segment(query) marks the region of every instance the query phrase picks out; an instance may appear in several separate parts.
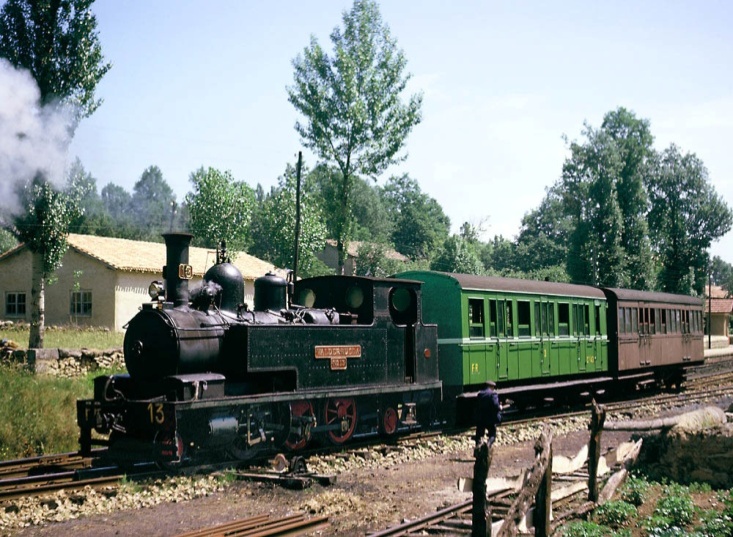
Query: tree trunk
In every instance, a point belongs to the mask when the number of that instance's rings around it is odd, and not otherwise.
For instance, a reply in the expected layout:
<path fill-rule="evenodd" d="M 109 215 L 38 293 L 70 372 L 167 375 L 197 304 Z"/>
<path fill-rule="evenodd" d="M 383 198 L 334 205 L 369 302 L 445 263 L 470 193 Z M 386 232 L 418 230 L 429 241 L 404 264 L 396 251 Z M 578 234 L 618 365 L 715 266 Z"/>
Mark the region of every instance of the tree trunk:
<path fill-rule="evenodd" d="M 43 253 L 32 252 L 32 276 L 31 299 L 31 318 L 29 342 L 28 344 L 29 348 L 43 348 L 43 344 L 45 328 L 45 287 Z"/>

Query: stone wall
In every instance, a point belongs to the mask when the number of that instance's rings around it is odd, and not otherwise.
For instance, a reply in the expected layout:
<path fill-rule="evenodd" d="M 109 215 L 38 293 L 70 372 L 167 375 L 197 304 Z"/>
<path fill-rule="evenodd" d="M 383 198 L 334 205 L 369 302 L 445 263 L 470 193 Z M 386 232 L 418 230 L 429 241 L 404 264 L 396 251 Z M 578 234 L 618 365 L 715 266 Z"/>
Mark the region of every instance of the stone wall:
<path fill-rule="evenodd" d="M 124 369 L 125 365 L 122 347 L 104 350 L 90 349 L 73 350 L 65 349 L 42 349 L 14 350 L 9 356 L 9 360 L 15 363 L 23 364 L 35 372 L 66 377 L 80 376 L 101 369 Z"/>

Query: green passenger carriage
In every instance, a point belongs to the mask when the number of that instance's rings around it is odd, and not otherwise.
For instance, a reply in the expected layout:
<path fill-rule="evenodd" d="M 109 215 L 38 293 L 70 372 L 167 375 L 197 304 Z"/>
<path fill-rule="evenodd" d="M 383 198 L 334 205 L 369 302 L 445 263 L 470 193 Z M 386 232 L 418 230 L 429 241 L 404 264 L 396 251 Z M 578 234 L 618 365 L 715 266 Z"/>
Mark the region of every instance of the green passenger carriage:
<path fill-rule="evenodd" d="M 579 392 L 573 386 L 589 390 L 610 380 L 608 355 L 607 302 L 604 292 L 594 287 L 561 283 L 425 271 L 407 271 L 396 276 L 423 282 L 423 314 L 425 322 L 438 324 L 440 371 L 446 401 L 470 399 L 486 380 L 494 380 L 499 384 L 502 397 L 511 399 L 521 407 L 549 396 L 558 399 Z"/>

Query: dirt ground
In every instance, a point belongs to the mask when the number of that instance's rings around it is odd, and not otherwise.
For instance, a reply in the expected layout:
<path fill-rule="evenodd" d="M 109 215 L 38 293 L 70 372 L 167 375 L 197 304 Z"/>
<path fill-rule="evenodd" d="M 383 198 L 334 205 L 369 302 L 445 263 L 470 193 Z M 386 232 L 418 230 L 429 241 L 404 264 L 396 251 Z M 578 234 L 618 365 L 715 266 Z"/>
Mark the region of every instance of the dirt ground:
<path fill-rule="evenodd" d="M 269 513 L 276 517 L 299 512 L 328 516 L 331 526 L 318 535 L 362 535 L 431 513 L 436 510 L 470 498 L 470 493 L 461 493 L 457 487 L 458 478 L 473 476 L 473 456 L 471 443 L 467 440 L 465 450 L 437 455 L 409 462 L 362 468 L 340 473 L 335 484 L 326 487 L 317 485 L 303 491 L 292 491 L 274 485 L 248 482 L 237 482 L 209 496 L 180 503 L 167 503 L 135 510 L 127 510 L 16 530 L 11 535 L 20 537 L 72 535 L 76 537 L 153 536 L 167 537 L 204 527 L 229 522 L 249 516 Z M 513 476 L 530 466 L 534 456 L 533 440 L 509 446 L 496 446 L 490 476 Z M 574 456 L 588 441 L 588 431 L 576 431 L 563 436 L 556 436 L 553 442 L 554 455 Z M 629 432 L 604 432 L 602 441 L 604 452 L 620 442 L 630 440 Z"/>

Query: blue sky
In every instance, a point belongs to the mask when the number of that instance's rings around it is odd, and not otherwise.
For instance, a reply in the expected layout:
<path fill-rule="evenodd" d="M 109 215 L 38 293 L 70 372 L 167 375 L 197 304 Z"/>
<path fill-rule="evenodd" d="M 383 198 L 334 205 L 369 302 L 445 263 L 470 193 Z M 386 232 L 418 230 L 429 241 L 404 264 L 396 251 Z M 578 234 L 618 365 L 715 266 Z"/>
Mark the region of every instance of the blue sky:
<path fill-rule="evenodd" d="M 584 120 L 598 128 L 605 113 L 622 105 L 649 120 L 658 150 L 674 143 L 704 160 L 716 191 L 733 207 L 733 161 L 730 157 L 733 134 L 733 3 L 724 1 L 504 2 L 394 1 L 381 2 L 382 15 L 405 54 L 413 77 L 408 90 L 424 92 L 423 119 L 407 140 L 408 159 L 379 178 L 382 184 L 389 175 L 406 172 L 443 206 L 457 232 L 461 222 L 486 220 L 488 238 L 498 233 L 512 239 L 518 232 L 522 216 L 536 207 L 559 175 L 568 150 L 562 135 L 579 140 Z M 99 188 L 112 181 L 131 191 L 146 166 L 158 165 L 180 201 L 190 189 L 189 174 L 202 165 L 231 171 L 236 179 L 269 188 L 302 148 L 293 127 L 297 114 L 287 99 L 286 86 L 292 83 L 292 59 L 315 37 L 330 51 L 329 34 L 352 3 L 344 0 L 279 1 L 275 2 L 234 1 L 99 0 L 93 5 L 105 58 L 114 65 L 96 90 L 104 102 L 98 111 L 80 125 L 70 150 L 97 179 Z M 733 232 L 713 245 L 712 252 L 733 264 Z M 305 152 L 306 163 L 315 165 L 315 157 Z"/>

